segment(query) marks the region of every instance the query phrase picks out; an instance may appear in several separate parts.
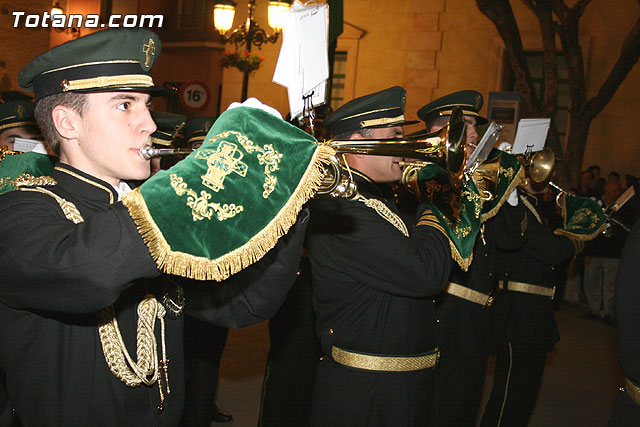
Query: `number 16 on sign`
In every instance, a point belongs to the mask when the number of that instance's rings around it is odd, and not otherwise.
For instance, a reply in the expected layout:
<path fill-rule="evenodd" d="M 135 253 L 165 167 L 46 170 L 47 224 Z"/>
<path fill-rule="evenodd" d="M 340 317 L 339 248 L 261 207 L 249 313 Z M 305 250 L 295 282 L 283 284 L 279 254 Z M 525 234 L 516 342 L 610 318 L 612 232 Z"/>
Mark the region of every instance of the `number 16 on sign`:
<path fill-rule="evenodd" d="M 206 85 L 199 81 L 192 80 L 184 83 L 181 88 L 179 94 L 179 98 L 181 103 L 185 109 L 195 112 L 204 110 L 208 105 L 210 100 L 209 91 Z"/>

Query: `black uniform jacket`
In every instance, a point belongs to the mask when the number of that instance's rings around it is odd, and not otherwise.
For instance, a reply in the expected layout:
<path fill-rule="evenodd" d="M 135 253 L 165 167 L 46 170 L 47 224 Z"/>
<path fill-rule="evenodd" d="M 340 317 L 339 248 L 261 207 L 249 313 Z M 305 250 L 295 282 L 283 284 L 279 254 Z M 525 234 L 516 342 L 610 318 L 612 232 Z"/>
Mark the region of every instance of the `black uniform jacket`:
<path fill-rule="evenodd" d="M 569 261 L 575 255 L 575 247 L 569 238 L 556 235 L 549 229 L 536 206 L 536 198 L 521 191 L 519 207 L 525 210 L 526 219 L 525 244 L 519 251 L 498 250 L 497 267 L 501 279 L 552 288 L 556 286 L 554 270 L 556 265 Z M 555 319 L 553 301 L 550 297 L 515 291 L 505 291 L 496 302 L 496 334 L 500 344 L 507 342 L 536 345 L 549 351 L 558 340 L 559 336 Z M 524 203 L 525 199 L 533 211 Z"/>
<path fill-rule="evenodd" d="M 619 344 L 619 352 L 618 359 L 625 376 L 632 381 L 635 385 L 640 386 L 640 266 L 640 222 L 637 222 L 630 232 L 622 252 L 616 280 L 616 311 L 617 329 Z"/>
<path fill-rule="evenodd" d="M 160 302 L 164 295 L 177 302 L 176 280 L 157 280 L 162 278 L 126 209 L 117 199 L 117 194 L 110 185 L 64 164 L 58 164 L 53 176 L 58 185 L 46 188 L 77 207 L 85 220 L 77 225 L 66 218 L 56 199 L 49 195 L 32 191 L 17 191 L 0 196 L 0 325 L 0 365 L 5 372 L 9 398 L 23 425 L 30 426 L 174 426 L 178 424 L 184 403 L 184 385 L 182 335 L 182 315 L 167 306 L 165 331 L 170 394 L 166 396 L 165 409 L 158 414 L 159 392 L 158 385 L 129 387 L 112 374 L 106 362 L 98 332 L 96 311 L 113 304 L 123 340 L 132 358 L 136 359 L 136 307 L 147 292 L 152 292 Z M 204 295 L 211 295 L 209 311 L 200 308 L 201 316 L 225 326 L 242 326 L 267 318 L 275 312 L 295 278 L 305 226 L 290 235 L 286 246 L 284 240 L 250 271 L 246 270 L 223 284 L 185 282 L 186 301 L 188 306 L 192 288 Z M 160 322 L 156 322 L 156 339 L 160 348 Z"/>
<path fill-rule="evenodd" d="M 450 281 L 485 294 L 495 296 L 497 285 L 496 263 L 499 249 L 512 251 L 522 247 L 524 243 L 521 228 L 524 210 L 504 204 L 496 216 L 486 221 L 476 241 L 473 252 L 473 261 L 466 273 L 456 264 L 451 272 Z M 441 291 L 436 298 L 436 307 L 438 318 L 438 345 L 441 350 L 469 357 L 485 357 L 491 353 L 491 306 L 484 306 Z"/>
<path fill-rule="evenodd" d="M 407 237 L 370 207 L 361 201 L 349 200 L 314 200 L 312 204 L 312 221 L 308 238 L 308 244 L 313 276 L 314 302 L 317 318 L 317 329 L 325 354 L 330 355 L 334 345 L 347 350 L 386 355 L 409 355 L 427 352 L 436 346 L 432 302 L 428 296 L 435 294 L 445 285 L 451 266 L 449 243 L 443 233 L 429 226 L 417 226 L 411 232 L 411 236 Z M 366 198 L 381 200 L 392 212 L 399 213 L 394 203 L 382 197 L 382 193 L 371 180 L 356 176 L 359 193 Z"/>

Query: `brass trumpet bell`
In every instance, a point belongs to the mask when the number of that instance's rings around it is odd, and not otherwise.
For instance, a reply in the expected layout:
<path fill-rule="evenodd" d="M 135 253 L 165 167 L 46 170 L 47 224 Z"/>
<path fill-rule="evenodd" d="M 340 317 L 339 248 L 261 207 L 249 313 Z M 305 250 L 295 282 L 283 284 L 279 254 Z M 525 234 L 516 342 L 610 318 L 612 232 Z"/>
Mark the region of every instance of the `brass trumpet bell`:
<path fill-rule="evenodd" d="M 546 147 L 541 150 L 533 154 L 527 165 L 529 169 L 529 176 L 531 180 L 537 183 L 540 183 L 544 181 L 551 175 L 555 162 L 555 156 L 553 152 L 550 148 Z"/>

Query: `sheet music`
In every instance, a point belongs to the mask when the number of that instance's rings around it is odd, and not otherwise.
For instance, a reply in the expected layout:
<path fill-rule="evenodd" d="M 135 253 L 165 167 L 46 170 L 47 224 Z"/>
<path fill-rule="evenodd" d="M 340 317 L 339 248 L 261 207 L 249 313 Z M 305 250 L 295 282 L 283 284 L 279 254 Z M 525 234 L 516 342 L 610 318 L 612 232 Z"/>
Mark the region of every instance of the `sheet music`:
<path fill-rule="evenodd" d="M 532 153 L 542 150 L 544 147 L 550 124 L 550 118 L 541 118 L 539 119 L 522 119 L 519 121 L 513 146 L 512 154 L 523 154 L 528 150 Z"/>
<path fill-rule="evenodd" d="M 273 78 L 274 83 L 287 87 L 291 118 L 296 117 L 302 113 L 304 106 L 303 97 L 313 93 L 311 100 L 314 106 L 321 105 L 325 100 L 326 83 L 329 77 L 328 56 L 328 4 L 314 4 L 306 6 L 296 0 L 285 17 L 283 29 L 283 42 Z"/>
<path fill-rule="evenodd" d="M 14 141 L 14 146 L 13 150 L 21 152 L 34 152 L 42 154 L 48 154 L 46 149 L 44 145 L 41 141 L 30 139 L 16 137 Z"/>

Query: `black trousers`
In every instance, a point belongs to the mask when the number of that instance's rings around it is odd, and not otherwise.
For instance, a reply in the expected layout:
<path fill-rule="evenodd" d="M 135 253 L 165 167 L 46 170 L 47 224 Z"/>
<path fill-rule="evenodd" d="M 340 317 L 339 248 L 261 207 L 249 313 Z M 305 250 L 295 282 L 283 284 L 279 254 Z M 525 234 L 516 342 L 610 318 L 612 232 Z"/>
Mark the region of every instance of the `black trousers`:
<path fill-rule="evenodd" d="M 435 400 L 436 409 L 435 413 L 436 424 L 443 427 L 474 426 L 477 417 L 487 365 L 487 357 L 470 357 L 442 351 L 436 371 L 437 381 L 437 396 Z"/>
<path fill-rule="evenodd" d="M 310 422 L 311 404 L 316 372 L 322 353 L 320 343 L 315 331 L 315 316 L 312 305 L 311 271 L 307 258 L 302 258 L 300 274 L 280 309 L 269 322 L 270 347 L 263 384 L 260 416 L 258 425 L 264 427 L 301 427 L 308 426 Z"/>
<path fill-rule="evenodd" d="M 507 343 L 502 346 L 496 356 L 496 364 L 492 391 L 481 422 L 482 427 L 490 426 L 519 427 L 527 425 L 538 397 L 543 376 L 547 350 L 541 347 L 528 344 Z"/>
<path fill-rule="evenodd" d="M 185 380 L 185 406 L 180 425 L 186 427 L 209 427 L 212 421 L 215 406 L 214 402 L 217 386 L 220 362 L 229 330 L 185 315 L 184 322 Z"/>

